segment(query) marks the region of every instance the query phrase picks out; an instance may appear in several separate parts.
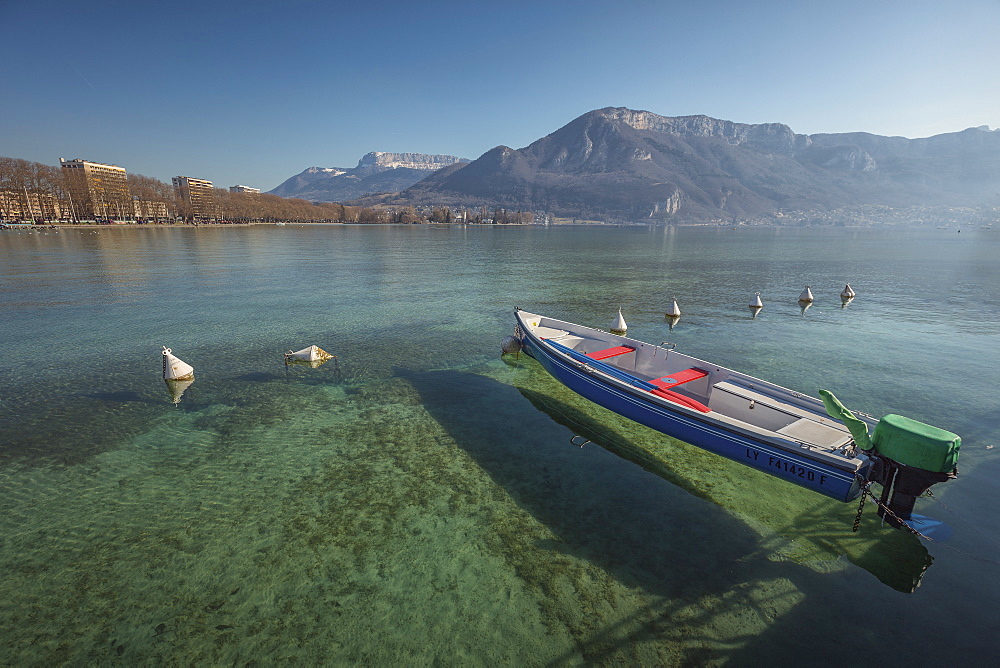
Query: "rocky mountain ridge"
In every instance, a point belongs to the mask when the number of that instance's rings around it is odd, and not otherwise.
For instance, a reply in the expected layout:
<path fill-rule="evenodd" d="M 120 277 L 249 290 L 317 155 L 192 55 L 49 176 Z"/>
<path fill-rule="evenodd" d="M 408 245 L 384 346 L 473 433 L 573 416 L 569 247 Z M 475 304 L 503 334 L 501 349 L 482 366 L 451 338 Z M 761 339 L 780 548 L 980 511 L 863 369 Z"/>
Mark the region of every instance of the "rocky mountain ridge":
<path fill-rule="evenodd" d="M 869 205 L 903 206 L 918 205 L 975 206 L 1000 200 L 1000 132 L 981 127 L 920 139 L 853 133 L 801 135 L 782 123 L 744 124 L 702 116 L 665 117 L 646 111 L 610 107 L 589 112 L 521 150 L 499 145 L 469 164 L 452 165 L 429 176 L 393 198 L 381 198 L 381 203 L 469 206 L 484 205 L 545 211 L 559 215 L 626 220 L 702 221 L 736 219 L 775 215 L 784 210 L 830 210 L 846 206 Z"/>
<path fill-rule="evenodd" d="M 433 171 L 457 162 L 468 160 L 449 155 L 432 155 L 417 153 L 396 153 L 375 151 L 367 154 L 360 159 L 356 169 L 370 169 L 374 171 L 403 168 Z"/>
<path fill-rule="evenodd" d="M 314 201 L 333 202 L 360 197 L 370 193 L 399 192 L 419 181 L 429 173 L 450 165 L 469 160 L 448 155 L 432 155 L 416 153 L 396 153 L 374 151 L 363 156 L 355 168 L 333 168 L 311 167 L 287 180 L 269 192 L 284 197 L 297 197 Z"/>

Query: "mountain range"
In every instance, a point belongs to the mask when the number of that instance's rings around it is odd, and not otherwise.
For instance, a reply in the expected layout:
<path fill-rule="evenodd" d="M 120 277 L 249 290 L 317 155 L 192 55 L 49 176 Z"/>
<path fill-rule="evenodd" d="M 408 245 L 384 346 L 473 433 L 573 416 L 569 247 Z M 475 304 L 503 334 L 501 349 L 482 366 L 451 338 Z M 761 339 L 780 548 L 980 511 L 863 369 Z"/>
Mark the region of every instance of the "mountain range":
<path fill-rule="evenodd" d="M 373 193 L 399 192 L 411 186 L 432 172 L 459 162 L 467 162 L 469 160 L 448 155 L 430 155 L 415 153 L 370 152 L 361 158 L 355 168 L 331 168 L 311 167 L 285 181 L 269 193 L 286 197 L 294 197 L 325 202 L 337 202 L 356 198 Z"/>
<path fill-rule="evenodd" d="M 357 204 L 472 207 L 485 206 L 548 212 L 555 215 L 612 220 L 691 222 L 772 217 L 782 212 L 821 211 L 861 205 L 882 205 L 891 207 L 1000 205 L 1000 132 L 983 127 L 918 139 L 857 133 L 802 135 L 782 123 L 744 124 L 702 116 L 667 117 L 617 106 L 588 112 L 521 150 L 499 145 L 472 162 L 449 158 L 453 162 L 398 191 L 354 200 Z M 306 182 L 309 169 L 278 188 L 299 178 Z"/>

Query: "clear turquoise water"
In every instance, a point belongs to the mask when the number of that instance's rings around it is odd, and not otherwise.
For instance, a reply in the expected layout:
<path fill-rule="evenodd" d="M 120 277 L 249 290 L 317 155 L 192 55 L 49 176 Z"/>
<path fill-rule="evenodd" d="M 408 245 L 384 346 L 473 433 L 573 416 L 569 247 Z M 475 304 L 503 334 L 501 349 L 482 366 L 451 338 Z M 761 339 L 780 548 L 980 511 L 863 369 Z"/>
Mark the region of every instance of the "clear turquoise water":
<path fill-rule="evenodd" d="M 378 664 L 781 663 L 820 664 L 984 663 L 997 655 L 1000 555 L 996 509 L 1000 412 L 993 387 L 1000 376 L 1000 234 L 994 231 L 805 229 L 487 228 L 291 226 L 232 229 L 114 229 L 0 233 L 0 648 L 0 664 L 365 662 Z M 896 411 L 963 435 L 962 475 L 917 507 L 952 524 L 955 538 L 932 544 L 879 526 L 869 508 L 860 534 L 851 534 L 855 505 L 832 502 L 620 419 L 564 390 L 527 357 L 499 359 L 499 340 L 511 331 L 514 305 L 605 328 L 621 305 L 633 337 L 673 341 L 686 352 L 811 393 L 826 386 L 851 407 L 877 415 Z M 159 372 L 162 344 L 196 368 L 196 379 L 175 406 Z M 338 358 L 316 369 L 283 366 L 281 352 L 317 343 Z M 662 313 L 675 295 L 684 314 L 672 329 Z M 802 314 L 795 299 L 807 283 L 818 301 Z M 860 295 L 843 309 L 837 295 L 848 281 Z M 746 306 L 758 290 L 766 306 L 754 320 Z M 569 444 L 574 433 L 595 441 L 581 449 Z"/>

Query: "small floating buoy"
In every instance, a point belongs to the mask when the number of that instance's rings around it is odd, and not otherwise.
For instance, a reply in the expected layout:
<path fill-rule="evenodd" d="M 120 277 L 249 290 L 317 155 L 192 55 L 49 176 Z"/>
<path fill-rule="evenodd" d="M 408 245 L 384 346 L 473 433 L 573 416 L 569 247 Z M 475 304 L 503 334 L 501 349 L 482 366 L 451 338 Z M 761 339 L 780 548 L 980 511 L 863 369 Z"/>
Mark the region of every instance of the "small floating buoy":
<path fill-rule="evenodd" d="M 848 299 L 852 298 L 856 296 L 856 292 L 852 288 L 848 282 L 843 290 L 840 295 L 842 299 Z"/>
<path fill-rule="evenodd" d="M 763 304 L 759 292 L 756 292 L 752 301 L 749 306 L 750 308 L 759 309 L 763 307 Z"/>
<path fill-rule="evenodd" d="M 682 314 L 677 303 L 676 298 L 674 298 L 671 304 L 668 308 L 666 312 L 666 317 L 678 317 Z"/>
<path fill-rule="evenodd" d="M 173 355 L 171 349 L 164 346 L 162 352 L 163 379 L 175 381 L 184 380 L 194 380 L 194 368 Z"/>
<path fill-rule="evenodd" d="M 620 308 L 619 307 L 617 316 L 611 326 L 610 330 L 612 334 L 621 335 L 625 335 L 627 329 L 627 325 L 624 319 Z"/>
<path fill-rule="evenodd" d="M 519 354 L 521 347 L 520 341 L 516 336 L 508 335 L 502 339 L 501 346 L 502 354 Z"/>
<path fill-rule="evenodd" d="M 680 315 L 674 316 L 667 315 L 666 318 L 668 322 L 669 328 L 671 332 L 680 319 Z"/>
<path fill-rule="evenodd" d="M 802 292 L 799 297 L 798 301 L 803 302 L 811 303 L 815 300 L 811 291 L 810 286 L 807 285 Z"/>
<path fill-rule="evenodd" d="M 309 362 L 324 362 L 334 357 L 334 356 L 315 345 L 312 345 L 296 352 L 289 351 L 284 354 L 285 363 L 296 361 Z"/>

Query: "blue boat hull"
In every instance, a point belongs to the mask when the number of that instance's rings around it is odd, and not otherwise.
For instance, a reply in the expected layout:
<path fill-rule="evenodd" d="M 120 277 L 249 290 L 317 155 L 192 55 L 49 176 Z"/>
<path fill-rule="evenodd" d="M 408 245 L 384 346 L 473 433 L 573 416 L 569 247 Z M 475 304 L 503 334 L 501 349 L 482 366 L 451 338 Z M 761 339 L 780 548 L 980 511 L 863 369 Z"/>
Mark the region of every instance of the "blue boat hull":
<path fill-rule="evenodd" d="M 708 420 L 703 420 L 678 411 L 673 411 L 655 402 L 644 399 L 638 390 L 634 395 L 582 371 L 551 353 L 528 333 L 521 338 L 522 348 L 543 366 L 549 374 L 578 394 L 614 412 L 665 434 L 840 501 L 850 501 L 860 494 L 861 488 L 855 474 L 811 459 L 799 456 L 767 443 L 724 429 Z M 867 473 L 863 470 L 858 473 L 863 476 Z"/>

